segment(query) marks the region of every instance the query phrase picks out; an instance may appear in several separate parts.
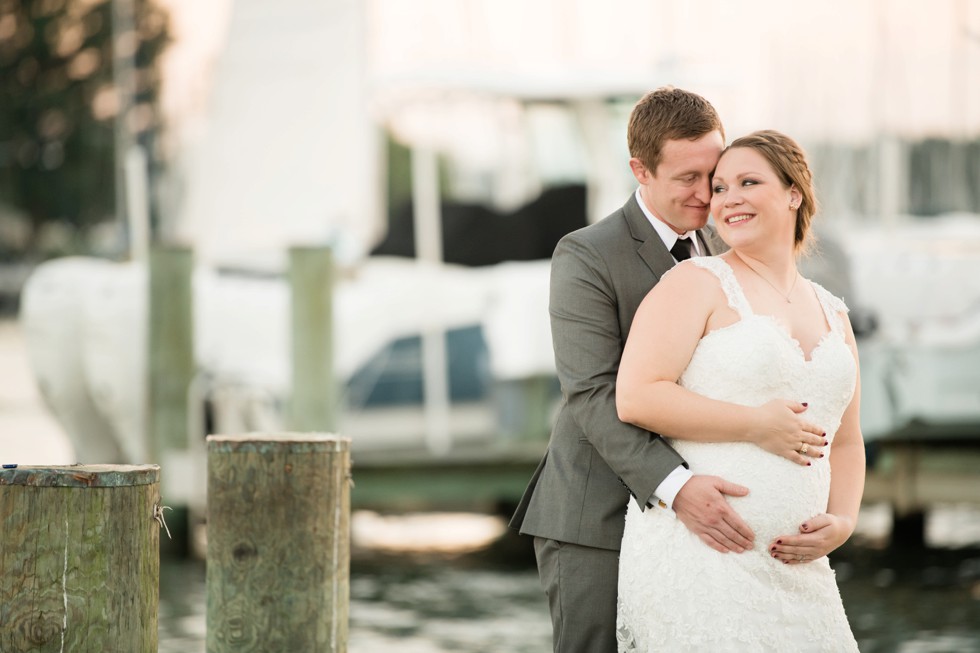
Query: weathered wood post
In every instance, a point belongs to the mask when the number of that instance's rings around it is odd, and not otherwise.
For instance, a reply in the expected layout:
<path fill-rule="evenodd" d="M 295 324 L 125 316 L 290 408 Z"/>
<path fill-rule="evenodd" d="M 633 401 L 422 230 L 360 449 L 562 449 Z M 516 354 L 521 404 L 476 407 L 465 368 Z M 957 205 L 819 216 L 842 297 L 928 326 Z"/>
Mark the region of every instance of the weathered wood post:
<path fill-rule="evenodd" d="M 148 426 L 151 440 L 150 448 L 159 460 L 171 452 L 181 452 L 187 450 L 188 408 L 188 391 L 195 372 L 193 335 L 193 295 L 192 291 L 193 253 L 189 248 L 174 246 L 154 246 L 151 251 L 149 273 L 149 329 L 148 338 L 149 384 Z"/>
<path fill-rule="evenodd" d="M 156 245 L 150 250 L 148 308 L 148 384 L 147 427 L 152 460 L 161 464 L 166 471 L 163 480 L 163 493 L 175 507 L 169 515 L 174 540 L 164 540 L 164 553 L 184 555 L 188 552 L 190 489 L 196 486 L 188 474 L 197 469 L 188 458 L 188 392 L 195 373 L 193 330 L 193 251 L 187 247 L 172 245 Z"/>
<path fill-rule="evenodd" d="M 329 434 L 274 434 L 210 435 L 208 439 L 207 652 L 212 653 L 247 651 L 293 651 L 342 653 L 347 650 L 350 546 L 350 439 Z"/>
<path fill-rule="evenodd" d="M 334 375 L 333 352 L 333 298 L 334 268 L 332 250 L 328 247 L 291 247 L 289 271 L 292 303 L 291 317 L 292 329 L 291 357 L 292 367 L 292 386 L 289 407 L 289 429 L 297 431 L 331 431 L 335 429 L 338 395 Z"/>
<path fill-rule="evenodd" d="M 67 466 L 26 466 L 0 470 L 0 650 L 5 653 L 81 651 L 124 653 L 156 653 L 158 649 L 159 559 L 159 467 L 155 465 L 75 465 Z"/>

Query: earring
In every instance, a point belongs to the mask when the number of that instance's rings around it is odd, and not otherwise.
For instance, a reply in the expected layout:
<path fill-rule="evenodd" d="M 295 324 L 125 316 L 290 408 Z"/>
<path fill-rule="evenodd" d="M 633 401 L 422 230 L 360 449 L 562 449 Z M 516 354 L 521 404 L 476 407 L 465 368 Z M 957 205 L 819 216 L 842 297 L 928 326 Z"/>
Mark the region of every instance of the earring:
<path fill-rule="evenodd" d="M 789 208 L 793 210 L 796 210 L 798 207 L 799 206 L 795 203 L 791 202 L 789 205 Z"/>

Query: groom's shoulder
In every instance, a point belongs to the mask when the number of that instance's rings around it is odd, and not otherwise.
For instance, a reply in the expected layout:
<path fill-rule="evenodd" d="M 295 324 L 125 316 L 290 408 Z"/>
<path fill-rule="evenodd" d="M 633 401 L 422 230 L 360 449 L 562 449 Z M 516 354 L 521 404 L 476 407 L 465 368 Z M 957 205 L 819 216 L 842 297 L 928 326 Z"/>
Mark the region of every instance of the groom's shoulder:
<path fill-rule="evenodd" d="M 730 248 L 719 235 L 716 228 L 713 224 L 709 223 L 700 230 L 703 237 L 708 243 L 710 250 L 713 254 L 720 254 L 725 252 Z"/>
<path fill-rule="evenodd" d="M 600 220 L 590 225 L 578 229 L 565 235 L 561 240 L 602 248 L 615 243 L 627 243 L 632 241 L 626 214 L 625 207 L 620 207 Z"/>

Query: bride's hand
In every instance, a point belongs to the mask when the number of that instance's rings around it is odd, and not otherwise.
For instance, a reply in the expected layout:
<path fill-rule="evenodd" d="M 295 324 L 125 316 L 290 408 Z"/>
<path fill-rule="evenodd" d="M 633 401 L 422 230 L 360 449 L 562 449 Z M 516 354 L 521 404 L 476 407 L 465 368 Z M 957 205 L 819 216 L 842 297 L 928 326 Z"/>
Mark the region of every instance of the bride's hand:
<path fill-rule="evenodd" d="M 803 419 L 801 415 L 807 408 L 807 404 L 786 400 L 773 400 L 757 408 L 759 420 L 758 426 L 753 430 L 752 441 L 765 450 L 801 465 L 810 465 L 811 459 L 824 457 L 823 449 L 827 444 L 826 434 L 823 429 Z"/>
<path fill-rule="evenodd" d="M 850 536 L 855 526 L 850 518 L 826 513 L 822 513 L 807 520 L 801 525 L 798 534 L 780 536 L 770 542 L 768 552 L 773 558 L 787 564 L 800 564 L 810 562 L 825 556 L 843 544 Z"/>

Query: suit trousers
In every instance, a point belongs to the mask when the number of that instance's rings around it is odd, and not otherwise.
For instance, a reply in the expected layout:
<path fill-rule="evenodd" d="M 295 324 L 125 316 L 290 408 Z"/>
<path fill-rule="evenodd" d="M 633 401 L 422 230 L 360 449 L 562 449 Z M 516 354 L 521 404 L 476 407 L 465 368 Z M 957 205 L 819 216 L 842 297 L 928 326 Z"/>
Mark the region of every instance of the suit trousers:
<path fill-rule="evenodd" d="M 617 596 L 619 551 L 584 546 L 538 537 L 534 537 L 534 547 L 541 584 L 548 598 L 553 628 L 554 653 L 617 653 L 616 632 Z"/>

